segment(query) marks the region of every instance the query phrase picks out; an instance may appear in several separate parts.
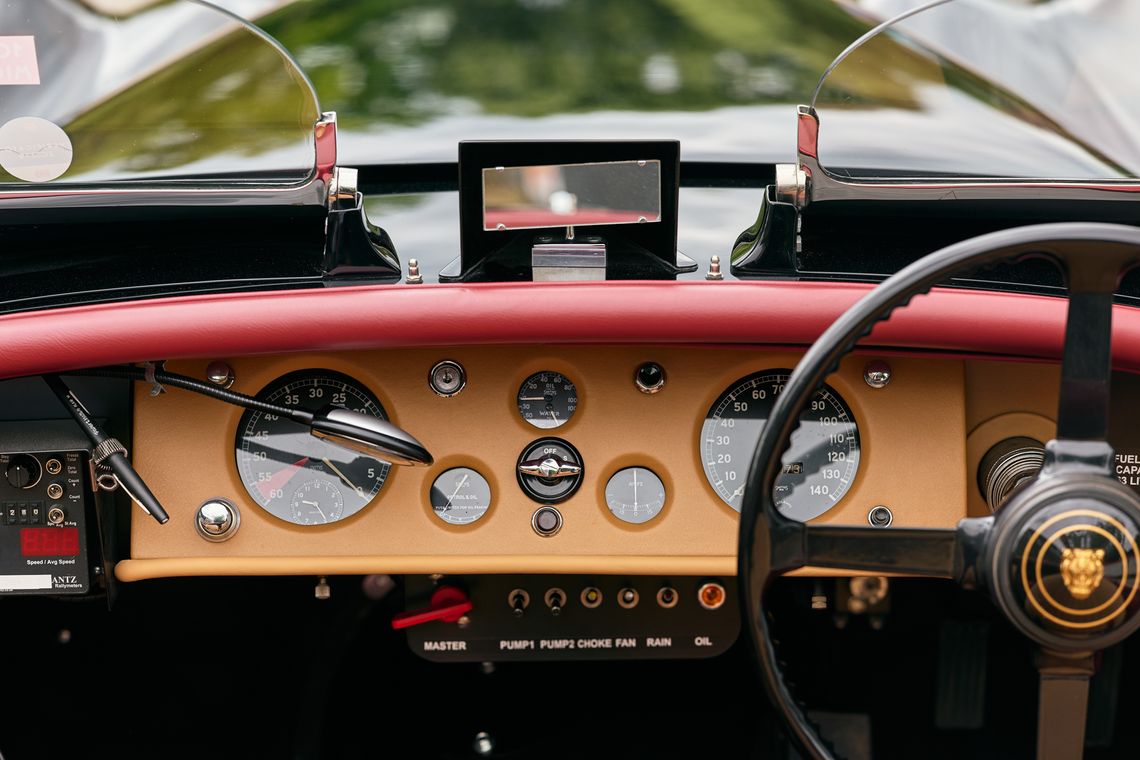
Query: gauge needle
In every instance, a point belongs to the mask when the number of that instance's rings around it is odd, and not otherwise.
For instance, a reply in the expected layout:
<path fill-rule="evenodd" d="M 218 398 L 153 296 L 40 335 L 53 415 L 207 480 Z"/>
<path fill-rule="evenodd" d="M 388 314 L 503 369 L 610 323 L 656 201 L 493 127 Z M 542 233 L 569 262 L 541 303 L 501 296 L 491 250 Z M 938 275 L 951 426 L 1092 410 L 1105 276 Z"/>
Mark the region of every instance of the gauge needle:
<path fill-rule="evenodd" d="M 558 420 L 556 413 L 552 410 L 548 411 L 548 412 L 552 418 L 552 420 L 557 424 Z"/>
<path fill-rule="evenodd" d="M 529 402 L 536 401 L 545 402 L 547 398 L 543 397 L 519 397 L 518 400 L 521 401 L 525 401 Z"/>
<path fill-rule="evenodd" d="M 258 483 L 258 489 L 263 499 L 269 499 L 271 493 L 275 490 L 280 489 L 301 469 L 309 462 L 309 457 L 304 457 L 296 462 L 281 469 L 275 473 L 267 480 Z"/>
<path fill-rule="evenodd" d="M 466 474 L 465 473 L 463 477 L 460 481 L 453 492 L 448 498 L 446 505 L 444 509 L 446 510 L 451 508 L 451 503 L 454 498 L 467 481 L 470 475 Z"/>
<path fill-rule="evenodd" d="M 738 488 L 731 494 L 730 499 L 734 499 L 742 495 L 744 490 L 744 485 Z"/>
<path fill-rule="evenodd" d="M 316 509 L 321 516 L 323 521 L 326 523 L 328 522 L 327 518 L 321 509 L 319 503 L 314 501 L 302 500 L 301 503 L 312 506 Z"/>
<path fill-rule="evenodd" d="M 344 483 L 355 490 L 359 495 L 363 496 L 364 494 L 363 490 L 346 477 L 344 473 L 331 461 L 327 458 L 323 458 L 322 462 L 332 470 Z"/>

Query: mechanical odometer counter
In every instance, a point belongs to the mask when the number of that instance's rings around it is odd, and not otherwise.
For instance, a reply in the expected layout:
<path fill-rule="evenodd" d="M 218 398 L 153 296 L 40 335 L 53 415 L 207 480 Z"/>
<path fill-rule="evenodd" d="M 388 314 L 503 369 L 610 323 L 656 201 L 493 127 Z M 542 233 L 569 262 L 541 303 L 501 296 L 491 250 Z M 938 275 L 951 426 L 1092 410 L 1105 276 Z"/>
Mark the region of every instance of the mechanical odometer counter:
<path fill-rule="evenodd" d="M 858 470 L 860 455 L 859 430 L 849 407 L 833 389 L 824 385 L 799 417 L 799 425 L 791 436 L 789 449 L 784 455 L 782 469 L 775 482 L 773 498 L 778 509 L 789 518 L 806 521 L 819 516 L 838 503 L 851 487 Z M 749 466 L 756 446 L 776 400 L 788 379 L 791 370 L 777 369 L 760 372 L 739 380 L 719 396 L 707 413 L 701 432 L 699 448 L 706 478 L 719 497 L 734 510 L 740 511 Z"/>

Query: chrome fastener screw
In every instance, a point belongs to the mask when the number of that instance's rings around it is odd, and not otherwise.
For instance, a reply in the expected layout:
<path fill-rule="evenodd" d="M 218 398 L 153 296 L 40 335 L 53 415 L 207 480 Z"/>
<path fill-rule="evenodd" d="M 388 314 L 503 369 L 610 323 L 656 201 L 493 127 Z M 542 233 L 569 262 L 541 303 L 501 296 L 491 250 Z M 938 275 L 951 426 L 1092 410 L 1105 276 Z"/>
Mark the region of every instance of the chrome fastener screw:
<path fill-rule="evenodd" d="M 864 370 L 864 380 L 869 387 L 876 389 L 881 389 L 887 386 L 891 382 L 892 372 L 890 367 L 885 361 L 879 360 L 874 360 L 866 364 Z"/>
<path fill-rule="evenodd" d="M 713 255 L 710 259 L 709 267 L 705 277 L 706 280 L 715 281 L 719 281 L 724 279 L 721 267 L 720 257 L 717 255 Z"/>
<path fill-rule="evenodd" d="M 423 278 L 419 270 L 418 260 L 414 258 L 410 258 L 408 261 L 408 273 L 404 283 L 414 285 L 423 284 Z"/>
<path fill-rule="evenodd" d="M 476 736 L 473 745 L 473 749 L 476 754 L 480 756 L 490 756 L 494 750 L 494 743 L 492 737 L 486 732 L 479 732 Z"/>
<path fill-rule="evenodd" d="M 206 372 L 209 381 L 224 388 L 228 388 L 232 386 L 235 380 L 235 375 L 230 365 L 223 361 L 216 360 L 209 363 Z"/>
<path fill-rule="evenodd" d="M 317 600 L 325 601 L 331 599 L 331 588 L 329 585 L 325 576 L 320 576 L 314 590 L 314 595 Z"/>
<path fill-rule="evenodd" d="M 889 527 L 893 522 L 893 513 L 889 508 L 883 505 L 877 505 L 868 512 L 867 519 L 869 524 L 874 527 Z"/>

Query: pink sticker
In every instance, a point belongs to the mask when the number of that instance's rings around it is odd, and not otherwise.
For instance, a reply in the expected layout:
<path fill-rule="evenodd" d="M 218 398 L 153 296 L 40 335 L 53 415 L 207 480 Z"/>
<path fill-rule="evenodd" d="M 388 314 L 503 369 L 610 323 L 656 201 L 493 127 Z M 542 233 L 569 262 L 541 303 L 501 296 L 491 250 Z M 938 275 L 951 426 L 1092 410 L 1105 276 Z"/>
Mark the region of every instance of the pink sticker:
<path fill-rule="evenodd" d="M 0 36 L 0 85 L 36 85 L 40 84 L 37 60 L 33 36 Z"/>

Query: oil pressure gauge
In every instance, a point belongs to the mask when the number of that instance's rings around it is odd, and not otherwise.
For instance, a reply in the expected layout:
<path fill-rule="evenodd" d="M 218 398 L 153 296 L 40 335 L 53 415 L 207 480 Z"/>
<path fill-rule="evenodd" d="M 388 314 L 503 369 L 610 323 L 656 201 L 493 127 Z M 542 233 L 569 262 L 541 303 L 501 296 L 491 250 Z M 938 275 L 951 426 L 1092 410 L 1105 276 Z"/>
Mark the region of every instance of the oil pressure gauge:
<path fill-rule="evenodd" d="M 544 429 L 550 429 L 559 427 L 566 423 L 576 411 L 578 404 L 578 394 L 574 383 L 560 373 L 545 371 L 529 376 L 523 383 L 517 395 L 517 402 L 519 413 L 524 420 L 533 426 Z"/>
<path fill-rule="evenodd" d="M 607 505 L 613 515 L 624 522 L 635 524 L 642 524 L 656 517 L 664 507 L 666 496 L 665 486 L 655 473 L 645 467 L 631 467 L 620 470 L 613 475 L 606 484 L 605 495 Z"/>

